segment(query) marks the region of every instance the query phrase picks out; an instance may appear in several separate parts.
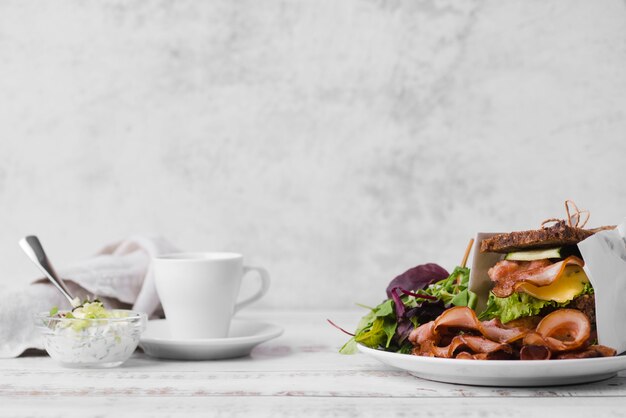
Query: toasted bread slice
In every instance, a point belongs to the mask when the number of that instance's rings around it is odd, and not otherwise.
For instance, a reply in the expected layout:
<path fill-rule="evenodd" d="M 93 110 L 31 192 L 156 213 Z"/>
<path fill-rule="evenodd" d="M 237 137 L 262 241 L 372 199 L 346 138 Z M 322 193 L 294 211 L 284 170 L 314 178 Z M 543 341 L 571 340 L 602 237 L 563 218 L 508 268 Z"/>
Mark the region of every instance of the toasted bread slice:
<path fill-rule="evenodd" d="M 568 226 L 565 221 L 560 221 L 552 226 L 535 230 L 521 231 L 499 234 L 481 241 L 480 252 L 488 252 L 505 253 L 529 249 L 535 249 L 564 246 L 567 245 L 574 245 L 599 231 L 609 229 L 614 229 L 616 226 L 608 226 L 592 229 L 585 229 Z"/>

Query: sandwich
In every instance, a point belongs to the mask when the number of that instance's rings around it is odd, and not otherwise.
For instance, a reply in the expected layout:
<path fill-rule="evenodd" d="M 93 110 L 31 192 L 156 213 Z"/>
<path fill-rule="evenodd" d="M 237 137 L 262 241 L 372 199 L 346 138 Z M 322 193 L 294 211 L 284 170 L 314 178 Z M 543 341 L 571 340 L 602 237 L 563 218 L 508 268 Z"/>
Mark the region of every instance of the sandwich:
<path fill-rule="evenodd" d="M 533 230 L 499 234 L 483 240 L 480 244 L 481 253 L 500 253 L 502 258 L 490 268 L 487 273 L 492 285 L 486 309 L 480 314 L 480 319 L 498 318 L 503 324 L 519 318 L 542 315 L 560 308 L 573 308 L 584 312 L 592 323 L 595 319 L 595 304 L 592 287 L 583 269 L 584 261 L 575 244 L 592 235 L 594 231 L 568 226 L 565 221 L 560 221 L 550 227 Z"/>
<path fill-rule="evenodd" d="M 606 227 L 589 230 L 557 219 L 553 225 L 534 230 L 497 234 L 479 241 L 480 260 L 491 262 L 485 276 L 470 282 L 469 290 L 475 293 L 478 302 L 474 310 L 467 306 L 457 306 L 447 309 L 434 320 L 420 325 L 410 333 L 409 340 L 413 345 L 412 355 L 464 359 L 489 360 L 519 359 L 524 360 L 540 360 L 603 357 L 616 355 L 615 349 L 597 344 L 594 290 L 583 268 L 585 263 L 576 244 L 600 230 L 612 228 Z"/>
<path fill-rule="evenodd" d="M 537 347 L 524 353 L 529 359 L 538 355 L 548 358 L 577 358 L 615 355 L 615 350 L 597 345 L 594 290 L 583 268 L 585 263 L 576 245 L 600 230 L 615 228 L 611 226 L 592 229 L 585 229 L 568 224 L 565 220 L 559 220 L 551 226 L 538 229 L 500 234 L 481 240 L 480 253 L 497 253 L 501 258 L 486 272 L 492 285 L 485 308 L 477 318 L 482 321 L 495 319 L 502 324 L 537 323 L 536 329 L 546 332 L 546 323 L 550 322 L 549 334 L 531 333 L 524 338 L 525 345 Z"/>

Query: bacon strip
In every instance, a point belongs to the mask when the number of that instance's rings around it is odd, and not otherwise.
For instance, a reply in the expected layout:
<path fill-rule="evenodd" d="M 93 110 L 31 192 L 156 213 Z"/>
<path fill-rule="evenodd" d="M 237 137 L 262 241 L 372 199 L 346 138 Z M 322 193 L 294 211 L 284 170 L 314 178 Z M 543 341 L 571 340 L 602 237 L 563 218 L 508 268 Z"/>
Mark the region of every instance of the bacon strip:
<path fill-rule="evenodd" d="M 523 360 L 538 360 L 613 356 L 617 353 L 612 348 L 596 345 L 587 347 L 591 334 L 591 324 L 588 318 L 583 312 L 573 309 L 559 309 L 547 315 L 539 321 L 535 318 L 525 318 L 503 325 L 497 319 L 480 322 L 472 309 L 465 307 L 454 307 L 445 311 L 436 319 L 422 325 L 410 333 L 409 340 L 414 345 L 413 354 L 423 356 L 482 360 L 519 358 Z"/>
<path fill-rule="evenodd" d="M 448 358 L 453 357 L 455 351 L 456 351 L 460 348 L 467 348 L 475 353 L 492 353 L 498 351 L 503 351 L 510 354 L 513 350 L 509 344 L 498 343 L 480 336 L 460 335 L 455 337 L 447 348 L 447 353 L 445 352 L 436 353 L 436 357 L 446 357 Z"/>
<path fill-rule="evenodd" d="M 524 283 L 529 283 L 540 287 L 552 284 L 563 272 L 567 265 L 571 265 L 584 266 L 584 261 L 577 257 L 571 256 L 563 260 L 553 264 L 547 264 L 550 260 L 539 260 L 536 262 L 528 262 L 500 261 L 487 272 L 494 285 L 492 292 L 498 297 L 507 297 L 514 293 L 519 286 Z"/>
<path fill-rule="evenodd" d="M 604 346 L 600 345 L 592 345 L 582 351 L 567 352 L 561 353 L 556 356 L 557 359 L 580 359 L 584 358 L 605 357 L 616 356 L 616 350 L 609 347 Z"/>
<path fill-rule="evenodd" d="M 552 352 L 547 347 L 540 345 L 524 345 L 520 351 L 520 360 L 550 360 Z"/>
<path fill-rule="evenodd" d="M 472 355 L 473 360 L 509 360 L 513 358 L 513 354 L 503 351 L 494 351 L 496 352 L 486 353 L 480 353 Z"/>
<path fill-rule="evenodd" d="M 461 352 L 454 358 L 459 359 L 466 359 L 473 360 L 475 359 L 474 355 L 468 352 Z"/>
<path fill-rule="evenodd" d="M 464 351 L 456 355 L 455 359 L 479 360 L 504 360 L 511 359 L 511 354 L 503 351 L 499 351 L 488 353 L 484 353 L 472 354 L 468 352 Z"/>
<path fill-rule="evenodd" d="M 526 334 L 535 328 L 535 322 L 529 319 L 515 322 L 514 326 L 509 325 L 505 326 L 497 319 L 482 322 L 478 320 L 474 311 L 467 307 L 455 307 L 447 310 L 435 320 L 424 324 L 413 330 L 409 336 L 409 341 L 416 347 L 413 351 L 414 355 L 448 358 L 452 358 L 459 349 L 464 349 L 462 358 L 482 359 L 497 358 L 509 358 L 513 350 L 509 343 L 522 339 Z M 444 336 L 450 337 L 450 329 L 455 331 L 460 329 L 471 332 L 479 333 L 482 335 L 475 335 L 463 334 L 452 337 L 449 344 L 444 346 L 438 346 Z M 502 353 L 497 355 L 493 353 Z"/>
<path fill-rule="evenodd" d="M 409 335 L 408 340 L 415 346 L 419 346 L 425 344 L 427 341 L 435 339 L 435 333 L 434 329 L 435 321 L 431 321 L 421 325 L 413 330 Z M 437 338 L 438 343 L 439 338 Z"/>
<path fill-rule="evenodd" d="M 423 356 L 446 358 L 453 358 L 458 350 L 463 349 L 462 353 L 469 354 L 472 359 L 476 358 L 471 352 L 478 354 L 489 354 L 497 352 L 502 352 L 510 355 L 512 352 L 512 347 L 508 344 L 498 343 L 481 336 L 463 335 L 454 336 L 449 345 L 440 347 L 434 344 L 433 340 L 427 341 L 414 349 L 413 354 Z"/>
<path fill-rule="evenodd" d="M 445 311 L 434 321 L 424 324 L 412 331 L 408 339 L 415 345 L 421 344 L 427 340 L 434 339 L 437 344 L 440 335 L 450 328 L 458 328 L 472 331 L 476 331 L 491 340 L 503 343 L 509 343 L 520 339 L 533 329 L 523 322 L 518 322 L 513 325 L 504 325 L 497 319 L 483 322 L 479 321 L 474 311 L 467 307 L 454 307 Z"/>
<path fill-rule="evenodd" d="M 457 306 L 444 311 L 435 321 L 433 328 L 434 333 L 439 333 L 448 328 L 460 328 L 472 331 L 476 331 L 493 341 L 497 341 L 503 343 L 509 343 L 523 338 L 532 328 L 528 328 L 523 326 L 505 326 L 497 319 L 481 322 L 478 318 L 473 310 L 465 306 Z"/>
<path fill-rule="evenodd" d="M 546 346 L 551 352 L 557 352 L 572 351 L 580 348 L 588 341 L 591 331 L 591 325 L 589 320 L 585 314 L 580 311 L 572 309 L 560 309 L 545 316 L 537 326 L 536 332 L 527 334 L 524 340 L 524 345 Z"/>

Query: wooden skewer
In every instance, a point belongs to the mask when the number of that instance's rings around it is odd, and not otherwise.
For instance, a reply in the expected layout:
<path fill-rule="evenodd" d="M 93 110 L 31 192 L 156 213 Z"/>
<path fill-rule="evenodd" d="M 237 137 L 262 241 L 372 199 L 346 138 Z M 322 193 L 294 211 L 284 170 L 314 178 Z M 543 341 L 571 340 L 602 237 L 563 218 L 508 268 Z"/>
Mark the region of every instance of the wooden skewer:
<path fill-rule="evenodd" d="M 473 237 L 469 242 L 466 248 L 466 250 L 464 256 L 460 265 L 463 268 L 465 268 L 467 263 L 468 258 L 472 248 L 474 241 Z M 456 283 L 460 285 L 461 279 L 461 275 L 458 275 L 456 279 Z"/>
<path fill-rule="evenodd" d="M 467 245 L 465 253 L 461 263 L 461 267 L 465 268 L 467 263 L 468 258 L 471 251 L 472 247 L 474 243 L 474 239 L 472 238 Z"/>

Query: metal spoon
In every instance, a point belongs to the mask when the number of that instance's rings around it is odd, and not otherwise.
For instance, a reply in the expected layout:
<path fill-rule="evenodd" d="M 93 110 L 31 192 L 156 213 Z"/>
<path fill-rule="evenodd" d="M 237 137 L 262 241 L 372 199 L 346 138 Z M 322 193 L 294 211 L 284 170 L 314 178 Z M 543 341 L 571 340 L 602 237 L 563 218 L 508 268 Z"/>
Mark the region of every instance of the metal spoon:
<path fill-rule="evenodd" d="M 80 305 L 80 301 L 78 297 L 72 297 L 65 283 L 55 272 L 39 240 L 36 236 L 28 236 L 19 240 L 19 245 L 29 258 L 59 290 L 67 299 L 74 308 Z"/>

